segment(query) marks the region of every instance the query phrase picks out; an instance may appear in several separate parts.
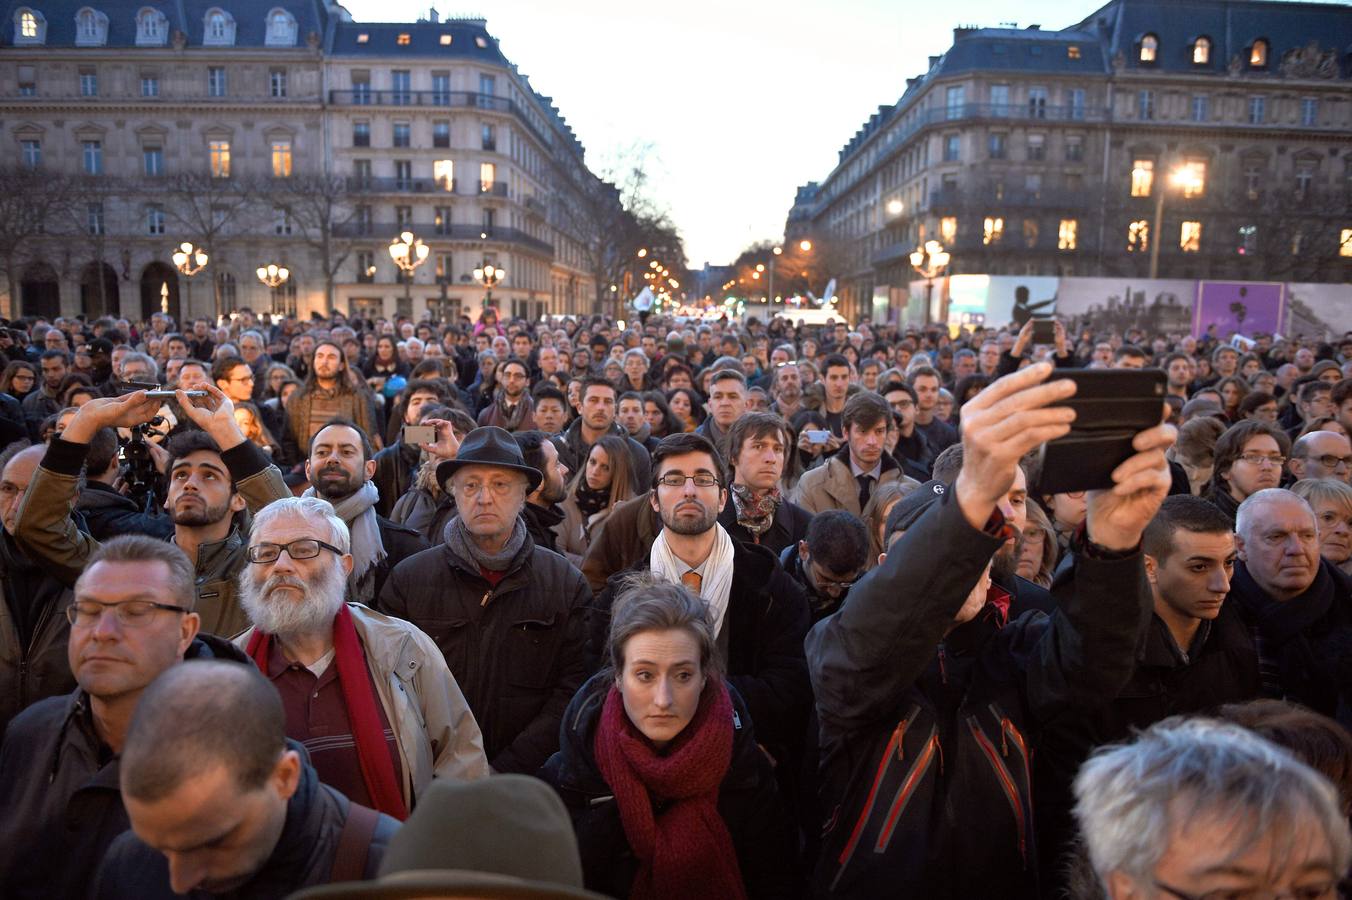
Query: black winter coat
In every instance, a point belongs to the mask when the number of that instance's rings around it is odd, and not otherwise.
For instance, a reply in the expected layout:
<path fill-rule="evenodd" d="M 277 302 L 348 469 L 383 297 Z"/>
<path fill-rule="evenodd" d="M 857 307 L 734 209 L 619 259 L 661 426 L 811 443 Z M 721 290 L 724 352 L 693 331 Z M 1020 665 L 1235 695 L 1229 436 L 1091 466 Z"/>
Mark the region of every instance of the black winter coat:
<path fill-rule="evenodd" d="M 557 533 L 552 529 L 564 521 L 564 514 L 557 504 L 552 504 L 547 508 L 528 502 L 523 506 L 520 516 L 536 545 L 557 553 Z"/>
<path fill-rule="evenodd" d="M 379 598 L 385 582 L 399 563 L 429 548 L 429 542 L 413 528 L 397 523 L 378 515 L 377 523 L 381 541 L 387 555 L 374 569 L 373 599 Z"/>
<path fill-rule="evenodd" d="M 267 861 L 242 885 L 224 893 L 206 895 L 231 900 L 279 900 L 303 888 L 330 883 L 341 834 L 351 803 L 343 794 L 319 781 L 317 774 L 307 760 L 302 767 L 299 786 L 289 801 L 282 831 Z M 166 857 L 140 840 L 133 832 L 128 831 L 113 841 L 100 868 L 92 896 L 100 900 L 174 900 L 183 896 L 172 891 Z M 381 813 L 365 858 L 364 880 L 375 878 L 388 845 L 401 823 Z M 300 746 L 289 741 L 292 750 Z M 189 896 L 204 896 L 195 891 Z"/>
<path fill-rule="evenodd" d="M 730 490 L 727 501 L 717 520 L 735 541 L 753 544 L 759 544 L 768 548 L 778 557 L 787 546 L 794 546 L 806 536 L 807 528 L 813 517 L 812 513 L 788 501 L 787 496 L 779 503 L 769 529 L 758 538 L 742 525 L 738 524 L 734 499 Z"/>
<path fill-rule="evenodd" d="M 1058 610 L 1050 617 L 1034 611 L 1006 625 L 992 603 L 968 623 L 952 628 L 954 618 L 1002 539 L 969 526 L 951 492 L 931 507 L 888 552 L 885 562 L 854 585 L 839 612 L 817 624 L 807 638 L 807 652 L 820 725 L 822 849 L 814 881 L 819 896 L 961 898 L 993 896 L 1030 899 L 1039 897 L 1032 809 L 1029 735 L 1039 724 L 1069 706 L 1095 705 L 1119 693 L 1129 676 L 1152 603 L 1139 552 L 1113 559 L 1077 554 L 1076 566 L 1054 584 Z"/>
<path fill-rule="evenodd" d="M 102 743 L 93 725 L 88 696 L 80 689 L 64 696 L 45 699 L 31 706 L 10 723 L 0 747 L 0 896 L 41 900 L 88 897 L 97 867 L 111 841 L 130 826 L 120 796 L 118 759 Z M 251 665 L 245 655 L 227 641 L 201 633 L 185 653 L 185 659 L 225 659 Z"/>
<path fill-rule="evenodd" d="M 734 573 L 723 627 L 727 634 L 727 674 L 729 683 L 740 693 L 757 724 L 757 737 L 777 759 L 786 753 L 796 758 L 812 698 L 802 644 L 809 624 L 809 610 L 802 588 L 780 568 L 777 558 L 766 547 L 734 541 Z M 606 656 L 605 650 L 614 599 L 625 574 L 648 569 L 646 561 L 609 579 L 606 588 L 597 596 L 591 623 L 591 657 L 594 670 Z"/>
<path fill-rule="evenodd" d="M 170 515 L 152 515 L 145 512 L 136 502 L 109 486 L 98 482 L 87 482 L 76 499 L 76 507 L 84 516 L 90 536 L 102 542 L 123 534 L 142 534 L 167 541 L 174 535 L 175 527 Z"/>
<path fill-rule="evenodd" d="M 379 598 L 379 611 L 408 620 L 425 632 L 438 644 L 482 731 L 485 753 L 494 771 L 534 774 L 558 747 L 559 726 L 565 708 L 586 677 L 586 616 L 592 597 L 584 578 L 564 557 L 540 547 L 528 536 L 496 588 L 471 564 L 457 558 L 444 543 L 417 554 L 395 567 Z"/>
<path fill-rule="evenodd" d="M 405 444 L 400 439 L 375 454 L 374 460 L 378 466 L 372 480 L 379 491 L 379 500 L 376 506 L 377 514 L 388 518 L 397 500 L 414 485 L 421 458 L 421 451 L 417 447 Z"/>
<path fill-rule="evenodd" d="M 627 898 L 639 866 L 624 831 L 617 803 L 597 764 L 593 748 L 604 702 L 614 678 L 610 671 L 594 675 L 575 695 L 564 716 L 559 749 L 538 774 L 558 792 L 568 809 L 578 841 L 586 888 L 617 898 Z M 783 900 L 798 893 L 793 882 L 794 841 L 770 765 L 757 746 L 751 718 L 735 688 L 728 687 L 734 710 L 734 739 L 731 764 L 719 790 L 718 810 L 730 833 L 749 900 Z"/>

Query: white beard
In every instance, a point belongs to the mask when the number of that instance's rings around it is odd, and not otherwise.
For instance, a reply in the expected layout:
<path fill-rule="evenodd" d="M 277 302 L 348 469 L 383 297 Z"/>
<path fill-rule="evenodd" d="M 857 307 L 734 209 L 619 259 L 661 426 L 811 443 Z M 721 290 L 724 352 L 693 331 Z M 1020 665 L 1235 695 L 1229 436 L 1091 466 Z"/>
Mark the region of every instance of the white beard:
<path fill-rule="evenodd" d="M 239 575 L 240 603 L 252 623 L 260 630 L 268 634 L 283 637 L 329 631 L 345 597 L 345 579 L 341 567 L 336 564 L 324 568 L 321 574 L 310 583 L 292 576 L 274 575 L 260 583 L 247 566 Z M 300 599 L 294 600 L 288 595 L 279 595 L 278 588 L 291 585 L 302 593 Z"/>

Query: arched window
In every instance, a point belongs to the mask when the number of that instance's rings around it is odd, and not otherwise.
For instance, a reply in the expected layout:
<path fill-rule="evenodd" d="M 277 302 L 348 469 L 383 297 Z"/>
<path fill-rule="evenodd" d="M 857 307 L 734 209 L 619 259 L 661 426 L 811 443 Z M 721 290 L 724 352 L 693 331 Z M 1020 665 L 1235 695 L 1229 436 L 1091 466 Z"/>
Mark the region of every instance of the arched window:
<path fill-rule="evenodd" d="M 1194 42 L 1192 52 L 1192 61 L 1194 65 L 1204 65 L 1209 64 L 1211 51 L 1211 40 L 1207 37 L 1204 36 L 1196 38 Z"/>
<path fill-rule="evenodd" d="M 1157 36 L 1153 34 L 1146 34 L 1141 39 L 1139 49 L 1139 62 L 1152 64 L 1157 61 L 1159 42 Z"/>
<path fill-rule="evenodd" d="M 45 17 L 39 12 L 26 7 L 21 7 L 14 12 L 15 37 L 14 41 L 15 45 L 40 45 L 45 43 L 46 31 L 46 24 Z"/>
<path fill-rule="evenodd" d="M 107 29 L 108 20 L 106 15 L 89 7 L 84 7 L 76 15 L 76 46 L 100 46 L 106 43 Z"/>
<path fill-rule="evenodd" d="M 294 16 L 283 8 L 273 8 L 267 15 L 265 45 L 270 46 L 295 46 L 297 31 L 297 25 Z"/>
<path fill-rule="evenodd" d="M 136 19 L 137 26 L 136 41 L 137 46 L 162 46 L 166 43 L 168 31 L 167 19 L 163 13 L 156 9 L 149 7 L 143 7 L 138 11 Z"/>
<path fill-rule="evenodd" d="M 1260 38 L 1253 42 L 1250 49 L 1249 67 L 1253 68 L 1264 68 L 1268 65 L 1269 43 L 1266 39 Z"/>
<path fill-rule="evenodd" d="M 218 7 L 211 7 L 204 16 L 204 45 L 211 46 L 233 46 L 235 42 L 236 27 L 235 21 L 231 15 Z"/>

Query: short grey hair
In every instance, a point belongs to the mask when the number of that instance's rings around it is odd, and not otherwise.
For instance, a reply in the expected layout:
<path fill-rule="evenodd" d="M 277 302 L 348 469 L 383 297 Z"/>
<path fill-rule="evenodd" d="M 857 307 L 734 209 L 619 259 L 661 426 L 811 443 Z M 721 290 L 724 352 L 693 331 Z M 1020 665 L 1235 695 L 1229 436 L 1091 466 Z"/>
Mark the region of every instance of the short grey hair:
<path fill-rule="evenodd" d="M 275 519 L 286 517 L 301 518 L 311 521 L 324 521 L 329 527 L 331 534 L 331 542 L 345 554 L 350 553 L 350 532 L 345 522 L 337 516 L 333 507 L 329 502 L 317 497 L 288 497 L 272 501 L 254 516 L 250 531 L 250 545 L 256 544 L 255 537 L 264 527 Z"/>
<path fill-rule="evenodd" d="M 1273 854 L 1284 859 L 1297 835 L 1295 825 L 1313 819 L 1330 843 L 1334 875 L 1341 875 L 1352 862 L 1352 839 L 1337 791 L 1327 779 L 1278 746 L 1241 727 L 1211 719 L 1174 717 L 1153 725 L 1132 743 L 1101 748 L 1083 765 L 1075 781 L 1075 815 L 1095 874 L 1105 886 L 1110 873 L 1119 872 L 1143 884 L 1149 884 L 1172 836 L 1206 820 L 1228 823 L 1232 858 L 1245 852 L 1255 841 L 1270 835 L 1278 842 Z"/>
<path fill-rule="evenodd" d="M 1304 498 L 1285 488 L 1268 488 L 1256 492 L 1248 497 L 1239 505 L 1236 517 L 1236 532 L 1245 540 L 1249 539 L 1250 531 L 1258 520 L 1260 508 L 1274 502 L 1294 502 L 1303 507 L 1309 513 L 1311 520 L 1317 524 L 1317 519 L 1312 508 Z"/>
<path fill-rule="evenodd" d="M 159 367 L 157 362 L 152 357 L 145 353 L 134 351 L 125 354 L 121 360 L 121 366 L 124 371 L 128 363 L 139 362 L 147 366 L 151 375 L 158 379 L 159 371 Z"/>

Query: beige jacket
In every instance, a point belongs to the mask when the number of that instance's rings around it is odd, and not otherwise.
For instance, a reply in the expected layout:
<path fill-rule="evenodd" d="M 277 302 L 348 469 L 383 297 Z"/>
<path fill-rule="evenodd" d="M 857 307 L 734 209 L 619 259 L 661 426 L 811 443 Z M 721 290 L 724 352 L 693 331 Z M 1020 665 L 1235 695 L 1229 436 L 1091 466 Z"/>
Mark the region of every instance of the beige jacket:
<path fill-rule="evenodd" d="M 852 473 L 848 457 L 849 449 L 846 445 L 822 464 L 804 473 L 791 496 L 790 500 L 814 515 L 829 509 L 841 509 L 858 516 L 863 515 L 859 502 L 859 485 Z M 905 476 L 897 465 L 885 456 L 884 468 L 878 481 L 879 485 L 899 480 L 914 483 L 914 479 Z"/>
<path fill-rule="evenodd" d="M 583 558 L 586 554 L 591 542 L 588 535 L 593 538 L 600 533 L 601 527 L 615 507 L 608 507 L 597 512 L 586 521 L 574 497 L 570 496 L 558 503 L 564 514 L 564 520 L 554 527 L 557 538 L 557 550 L 568 558 L 576 566 L 580 566 Z"/>
<path fill-rule="evenodd" d="M 347 603 L 386 717 L 395 735 L 404 776 L 403 791 L 405 805 L 410 810 L 434 777 L 465 781 L 487 777 L 490 771 L 483 749 L 481 731 L 439 649 L 422 631 L 404 620 L 388 617 L 357 603 Z M 233 639 L 236 645 L 245 649 L 254 631 L 253 627 Z"/>

